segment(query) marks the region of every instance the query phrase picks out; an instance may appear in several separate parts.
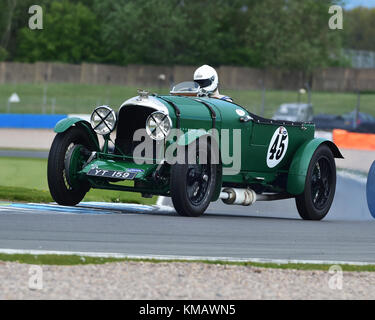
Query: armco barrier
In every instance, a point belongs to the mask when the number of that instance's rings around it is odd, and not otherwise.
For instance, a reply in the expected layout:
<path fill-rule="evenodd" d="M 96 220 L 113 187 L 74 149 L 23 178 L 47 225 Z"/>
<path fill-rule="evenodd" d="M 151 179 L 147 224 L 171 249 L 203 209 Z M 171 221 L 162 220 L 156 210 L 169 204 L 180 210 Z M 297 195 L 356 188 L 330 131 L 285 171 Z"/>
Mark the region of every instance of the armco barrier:
<path fill-rule="evenodd" d="M 375 134 L 358 133 L 350 132 L 344 130 L 335 129 L 333 132 L 333 142 L 340 148 L 352 149 L 363 150 L 375 150 Z"/>
<path fill-rule="evenodd" d="M 67 115 L 48 115 L 26 114 L 0 114 L 0 128 L 10 128 L 33 129 L 53 129 L 57 122 L 67 117 Z"/>

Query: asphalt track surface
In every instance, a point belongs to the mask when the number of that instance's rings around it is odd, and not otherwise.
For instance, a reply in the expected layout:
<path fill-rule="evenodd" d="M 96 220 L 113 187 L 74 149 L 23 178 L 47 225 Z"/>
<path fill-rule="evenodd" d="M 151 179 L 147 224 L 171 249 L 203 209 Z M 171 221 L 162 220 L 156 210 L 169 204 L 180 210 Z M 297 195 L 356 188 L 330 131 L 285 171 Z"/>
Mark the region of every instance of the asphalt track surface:
<path fill-rule="evenodd" d="M 326 219 L 320 222 L 302 221 L 299 217 L 293 199 L 273 202 L 260 202 L 251 207 L 228 206 L 218 202 L 212 204 L 206 214 L 199 218 L 178 217 L 170 206 L 170 199 L 165 199 L 162 206 L 146 206 L 125 204 L 84 203 L 75 208 L 53 205 L 0 203 L 0 249 L 44 250 L 55 251 L 117 253 L 134 256 L 160 256 L 167 255 L 182 257 L 192 256 L 206 258 L 215 257 L 253 259 L 271 259 L 368 262 L 375 263 L 375 221 L 370 215 L 366 202 L 366 187 L 364 182 L 350 177 L 339 176 L 334 204 Z"/>
<path fill-rule="evenodd" d="M 29 158 L 44 159 L 48 158 L 49 151 L 33 151 L 13 150 L 0 150 L 0 157 L 6 157 L 25 158 Z"/>

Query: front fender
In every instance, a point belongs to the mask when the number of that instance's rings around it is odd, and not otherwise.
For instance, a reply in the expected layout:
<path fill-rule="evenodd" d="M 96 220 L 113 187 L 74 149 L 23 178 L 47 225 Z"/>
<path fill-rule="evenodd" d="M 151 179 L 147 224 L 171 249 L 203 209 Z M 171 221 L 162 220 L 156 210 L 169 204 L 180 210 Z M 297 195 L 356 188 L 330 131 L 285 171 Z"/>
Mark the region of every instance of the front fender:
<path fill-rule="evenodd" d="M 91 124 L 87 121 L 77 117 L 74 117 L 70 118 L 66 118 L 59 121 L 56 125 L 54 129 L 55 133 L 62 133 L 66 131 L 73 126 L 80 126 L 84 128 L 93 140 L 97 148 L 97 151 L 100 151 L 100 147 L 97 135 L 93 129 L 92 130 Z"/>
<path fill-rule="evenodd" d="M 294 156 L 291 164 L 289 169 L 287 185 L 287 192 L 293 195 L 297 195 L 302 194 L 304 190 L 307 173 L 311 159 L 317 149 L 320 145 L 325 144 L 330 148 L 335 158 L 343 158 L 343 157 L 337 146 L 332 142 L 326 139 L 318 138 L 320 139 L 315 139 L 305 142 L 297 151 Z"/>
<path fill-rule="evenodd" d="M 199 130 L 193 129 L 195 130 L 189 130 L 184 134 L 180 136 L 177 142 L 178 146 L 183 147 L 188 146 L 193 143 L 197 140 L 202 137 L 207 137 L 212 145 L 214 144 L 214 148 L 220 153 L 219 149 L 218 138 L 214 136 L 211 132 L 201 129 L 197 129 Z M 221 157 L 219 153 L 219 164 L 217 167 L 216 184 L 214 193 L 211 201 L 214 202 L 218 200 L 219 198 L 222 187 L 222 172 Z"/>

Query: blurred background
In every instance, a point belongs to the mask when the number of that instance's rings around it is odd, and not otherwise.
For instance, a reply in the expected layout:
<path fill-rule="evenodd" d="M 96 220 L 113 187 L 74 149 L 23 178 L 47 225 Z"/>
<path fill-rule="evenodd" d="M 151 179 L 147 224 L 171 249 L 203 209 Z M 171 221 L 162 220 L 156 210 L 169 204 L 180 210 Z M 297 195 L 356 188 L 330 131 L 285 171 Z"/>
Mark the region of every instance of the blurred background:
<path fill-rule="evenodd" d="M 28 26 L 30 15 L 28 10 L 35 0 L 0 0 L 0 80 L 0 113 L 42 113 L 49 114 L 90 113 L 93 107 L 100 104 L 109 104 L 115 106 L 136 93 L 137 87 L 165 93 L 175 83 L 191 79 L 195 68 L 203 64 L 209 64 L 218 68 L 222 91 L 253 112 L 271 117 L 282 102 L 313 102 L 315 113 L 341 114 L 355 110 L 358 100 L 358 92 L 361 93 L 361 110 L 375 116 L 375 12 L 375 1 L 281 0 L 87 0 L 36 1 L 44 9 L 42 30 L 30 30 Z M 331 30 L 327 23 L 332 16 L 328 12 L 329 7 L 335 4 L 343 5 L 344 11 L 343 30 Z M 9 97 L 16 92 L 22 102 L 9 104 Z"/>
<path fill-rule="evenodd" d="M 53 137 L 52 127 L 59 119 L 72 114 L 90 114 L 94 107 L 105 104 L 117 109 L 122 102 L 135 95 L 138 88 L 160 93 L 168 93 L 173 84 L 192 79 L 194 70 L 201 65 L 208 64 L 218 69 L 221 93 L 231 96 L 236 103 L 259 115 L 295 120 L 314 121 L 318 128 L 329 131 L 334 127 L 359 132 L 375 132 L 375 0 L 358 1 L 310 0 L 70 0 L 0 0 L 0 128 L 0 148 L 7 150 L 2 155 L 10 156 L 9 150 L 48 150 Z M 37 173 L 21 182 L 13 182 L 8 168 L 0 174 L 0 179 L 12 185 L 48 190 L 45 181 L 35 183 L 46 165 L 45 159 L 35 165 Z M 43 30 L 29 29 L 29 8 L 36 4 L 43 8 Z M 333 5 L 340 5 L 343 9 L 343 29 L 331 29 L 328 24 L 333 15 L 328 9 Z M 18 173 L 26 165 L 21 165 L 13 170 Z M 10 161 L 3 159 L 3 167 Z M 111 201 L 119 198 L 111 196 Z"/>

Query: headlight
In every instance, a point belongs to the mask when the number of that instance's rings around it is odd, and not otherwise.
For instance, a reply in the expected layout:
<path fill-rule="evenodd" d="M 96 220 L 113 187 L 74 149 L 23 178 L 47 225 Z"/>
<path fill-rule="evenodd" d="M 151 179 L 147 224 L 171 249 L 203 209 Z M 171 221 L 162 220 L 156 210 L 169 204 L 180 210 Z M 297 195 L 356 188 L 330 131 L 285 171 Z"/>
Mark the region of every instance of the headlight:
<path fill-rule="evenodd" d="M 172 123 L 171 119 L 168 115 L 163 112 L 159 111 L 152 113 L 148 118 L 146 122 L 146 131 L 147 133 L 152 139 L 157 140 L 163 140 L 163 139 L 167 138 L 170 133 L 172 127 Z"/>
<path fill-rule="evenodd" d="M 95 109 L 91 116 L 91 123 L 92 127 L 95 131 L 96 132 L 101 135 L 105 135 L 109 134 L 115 129 L 117 121 L 116 115 L 115 111 L 110 108 L 107 106 L 100 106 Z"/>

